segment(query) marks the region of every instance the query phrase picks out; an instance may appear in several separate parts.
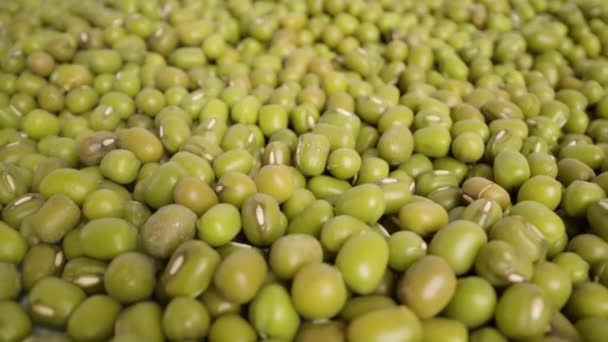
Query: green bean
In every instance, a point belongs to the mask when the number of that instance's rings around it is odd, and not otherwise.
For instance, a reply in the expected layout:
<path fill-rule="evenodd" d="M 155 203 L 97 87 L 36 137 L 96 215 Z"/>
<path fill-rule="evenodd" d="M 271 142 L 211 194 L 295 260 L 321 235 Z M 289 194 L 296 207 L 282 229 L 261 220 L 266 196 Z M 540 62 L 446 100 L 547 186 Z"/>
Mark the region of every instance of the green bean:
<path fill-rule="evenodd" d="M 191 340 L 228 341 L 508 341 L 606 340 L 608 240 L 608 30 L 604 2 L 588 0 L 402 1 L 382 0 L 232 1 L 79 1 L 5 0 L 0 9 L 0 121 L 0 322 L 0 341 L 73 340 L 136 341 Z"/>

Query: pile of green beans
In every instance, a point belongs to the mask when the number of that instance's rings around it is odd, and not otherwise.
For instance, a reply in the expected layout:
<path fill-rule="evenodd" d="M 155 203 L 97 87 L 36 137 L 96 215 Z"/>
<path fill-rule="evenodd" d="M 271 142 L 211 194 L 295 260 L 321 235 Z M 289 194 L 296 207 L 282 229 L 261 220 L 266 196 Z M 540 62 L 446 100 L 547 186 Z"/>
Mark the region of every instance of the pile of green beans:
<path fill-rule="evenodd" d="M 0 0 L 0 342 L 61 342 L 68 341 L 155 342 L 159 341 L 264 342 L 608 342 L 608 0 Z"/>

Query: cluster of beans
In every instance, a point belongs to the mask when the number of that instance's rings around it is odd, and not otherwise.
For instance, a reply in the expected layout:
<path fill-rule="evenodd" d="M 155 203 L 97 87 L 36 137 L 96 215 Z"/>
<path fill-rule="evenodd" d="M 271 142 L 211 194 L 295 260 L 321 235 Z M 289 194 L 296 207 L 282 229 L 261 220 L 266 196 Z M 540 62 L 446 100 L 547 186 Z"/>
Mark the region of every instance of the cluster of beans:
<path fill-rule="evenodd" d="M 0 8 L 0 341 L 200 341 L 399 342 L 608 341 L 608 1 L 600 0 L 2 0 Z"/>

